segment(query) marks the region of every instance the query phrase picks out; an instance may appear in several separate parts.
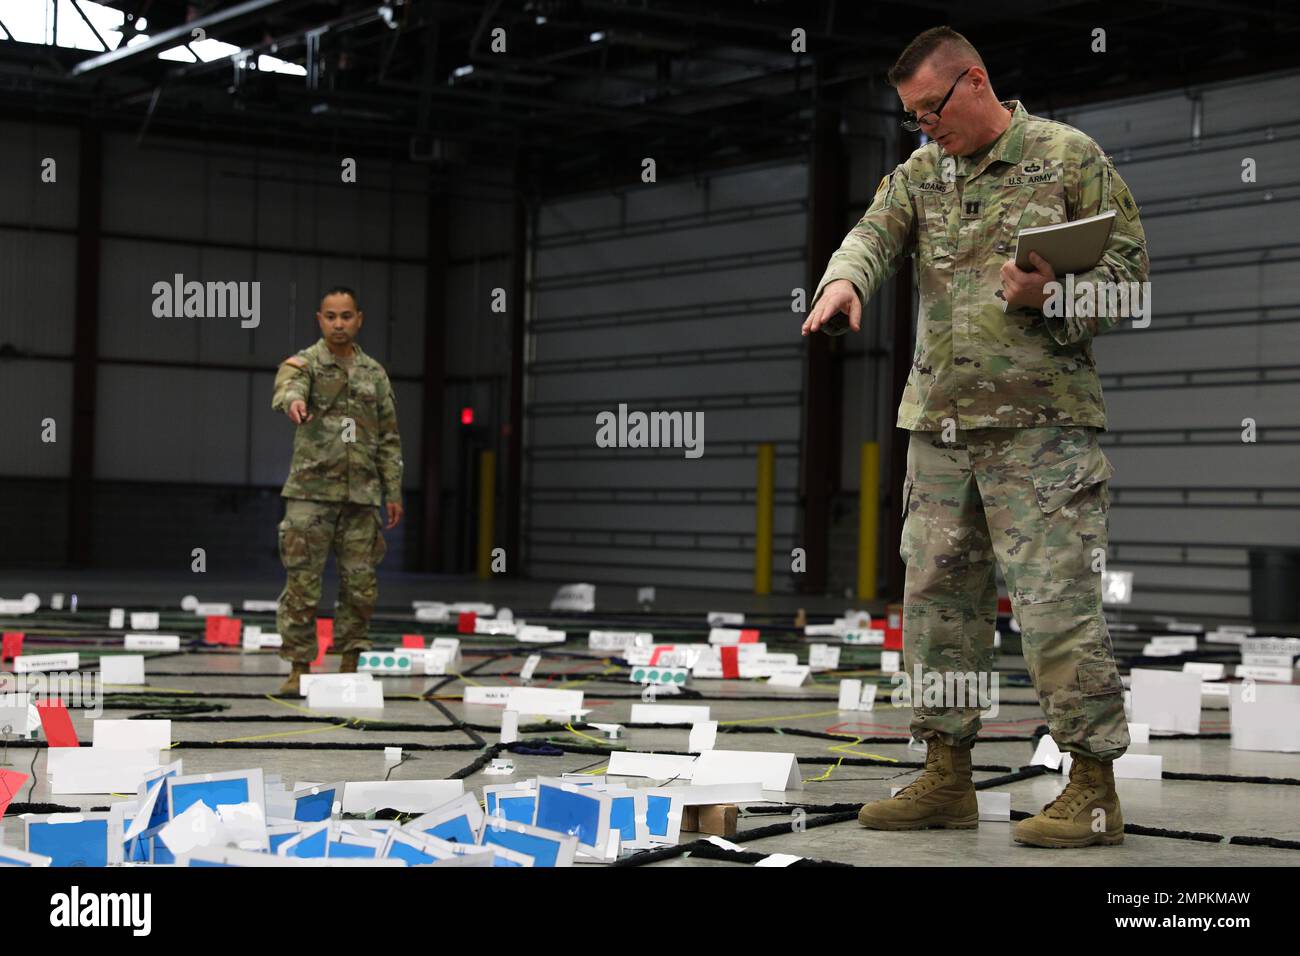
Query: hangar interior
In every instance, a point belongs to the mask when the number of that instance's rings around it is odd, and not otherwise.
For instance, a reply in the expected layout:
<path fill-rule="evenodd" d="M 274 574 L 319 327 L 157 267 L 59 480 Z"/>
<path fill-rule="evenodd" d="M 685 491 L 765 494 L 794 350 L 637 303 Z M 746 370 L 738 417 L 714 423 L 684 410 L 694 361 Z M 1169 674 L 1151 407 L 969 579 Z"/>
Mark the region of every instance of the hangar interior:
<path fill-rule="evenodd" d="M 659 723 L 630 716 L 647 698 L 633 661 L 589 632 L 651 633 L 658 645 L 708 642 L 711 612 L 739 613 L 770 650 L 808 663 L 814 628 L 861 610 L 894 631 L 905 571 L 898 555 L 907 438 L 893 425 L 917 330 L 913 266 L 908 262 L 868 305 L 861 335 L 798 337 L 803 301 L 886 174 L 917 147 L 884 72 L 916 32 L 949 21 L 980 47 L 999 97 L 1089 133 L 1114 160 L 1140 205 L 1151 256 L 1154 322 L 1115 330 L 1095 342 L 1110 423 L 1100 440 L 1112 464 L 1109 569 L 1132 573 L 1107 609 L 1120 672 L 1221 664 L 1230 684 L 1248 636 L 1300 636 L 1300 279 L 1294 223 L 1300 78 L 1294 54 L 1300 15 L 1280 4 L 1053 4 L 1030 15 L 945 4 L 540 0 L 0 2 L 0 469 L 0 626 L 30 654 L 77 653 L 80 672 L 129 650 L 110 610 L 153 613 L 179 649 L 145 651 L 145 683 L 104 686 L 104 718 L 170 721 L 169 753 L 190 775 L 257 767 L 284 782 L 457 780 L 477 794 L 487 785 L 571 774 L 641 786 L 661 779 L 611 773 L 614 753 L 688 755 L 693 720 Z M 1006 816 L 965 832 L 876 833 L 858 827 L 855 812 L 925 764 L 908 731 L 910 708 L 886 706 L 889 647 L 845 645 L 797 687 L 695 676 L 667 702 L 707 707 L 722 750 L 792 754 L 800 783 L 742 802 L 727 849 L 689 830 L 617 855 L 614 865 L 737 866 L 788 853 L 808 863 L 871 865 L 1288 866 L 1300 848 L 1295 752 L 1235 748 L 1229 694 L 1206 688 L 1195 728 L 1157 730 L 1129 751 L 1161 758 L 1155 778 L 1122 780 L 1127 841 L 1103 852 L 1040 853 L 1011 843 L 1006 830 L 1061 791 L 1060 773 L 1029 762 L 1047 729 L 1008 608 L 999 617 L 1001 700 L 973 753 L 978 789 L 1011 798 Z M 270 634 L 283 577 L 276 536 L 294 428 L 269 407 L 277 364 L 319 338 L 312 316 L 323 289 L 352 286 L 367 320 L 358 341 L 392 379 L 402 441 L 404 519 L 387 537 L 372 635 L 376 649 L 455 637 L 459 654 L 436 674 L 385 674 L 382 711 L 315 708 L 275 692 L 287 669 L 273 648 L 227 647 L 181 599 L 232 606 L 227 615 Z M 26 775 L 0 823 L 0 843 L 26 850 L 22 814 L 106 810 L 108 796 L 55 792 L 43 735 L 10 733 L 3 768 Z M 698 415 L 700 449 L 601 447 L 595 422 L 623 407 Z M 501 742 L 501 703 L 467 702 L 473 687 L 582 690 L 581 716 L 521 715 L 517 743 Z M 160 289 L 191 280 L 250 285 L 256 314 L 160 315 Z M 549 647 L 480 627 L 500 610 L 567 635 Z M 844 679 L 879 686 L 875 710 L 840 707 Z M 349 816 L 382 836 L 395 808 L 373 805 Z M 594 607 L 552 602 L 558 588 L 594 584 Z M 319 615 L 331 618 L 337 578 L 331 563 Z M 466 605 L 421 620 L 416 601 Z M 94 721 L 71 712 L 82 742 Z"/>

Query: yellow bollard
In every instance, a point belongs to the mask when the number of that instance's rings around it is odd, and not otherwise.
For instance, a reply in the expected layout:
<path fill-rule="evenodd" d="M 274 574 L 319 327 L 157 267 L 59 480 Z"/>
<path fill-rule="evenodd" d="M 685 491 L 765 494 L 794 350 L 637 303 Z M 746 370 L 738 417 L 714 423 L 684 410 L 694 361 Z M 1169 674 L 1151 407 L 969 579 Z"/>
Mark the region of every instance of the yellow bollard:
<path fill-rule="evenodd" d="M 484 579 L 491 577 L 491 553 L 493 549 L 495 493 L 495 452 L 491 450 L 483 450 L 480 455 L 479 478 L 479 498 L 477 568 L 477 578 Z"/>
<path fill-rule="evenodd" d="M 756 504 L 754 591 L 755 595 L 766 595 L 771 593 L 773 550 L 774 468 L 774 443 L 763 443 L 758 446 Z"/>
<path fill-rule="evenodd" d="M 861 447 L 860 458 L 860 476 L 857 595 L 858 599 L 872 599 L 876 598 L 878 525 L 879 519 L 879 444 L 875 442 L 864 442 Z"/>

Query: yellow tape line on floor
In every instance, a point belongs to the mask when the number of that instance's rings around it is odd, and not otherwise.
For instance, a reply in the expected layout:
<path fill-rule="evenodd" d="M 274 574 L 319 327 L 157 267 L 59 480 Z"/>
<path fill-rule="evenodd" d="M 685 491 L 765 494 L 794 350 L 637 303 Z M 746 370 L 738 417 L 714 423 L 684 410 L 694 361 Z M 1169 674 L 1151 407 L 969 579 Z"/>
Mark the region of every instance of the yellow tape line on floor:
<path fill-rule="evenodd" d="M 719 726 L 726 725 L 751 723 L 776 719 L 785 720 L 790 720 L 824 716 L 840 713 L 838 709 L 800 714 L 788 715 L 768 715 L 757 717 L 734 720 L 719 721 Z M 745 702 L 741 698 L 738 702 Z"/>
<path fill-rule="evenodd" d="M 841 744 L 831 745 L 827 749 L 841 754 L 840 758 L 821 775 L 814 778 L 809 778 L 808 782 L 820 782 L 828 780 L 833 772 L 841 765 L 845 755 L 851 755 L 868 757 L 895 763 L 900 762 L 895 758 L 891 758 L 881 755 L 851 749 L 864 738 L 856 736 L 852 741 Z M 846 734 L 836 734 L 836 736 L 853 736 Z"/>

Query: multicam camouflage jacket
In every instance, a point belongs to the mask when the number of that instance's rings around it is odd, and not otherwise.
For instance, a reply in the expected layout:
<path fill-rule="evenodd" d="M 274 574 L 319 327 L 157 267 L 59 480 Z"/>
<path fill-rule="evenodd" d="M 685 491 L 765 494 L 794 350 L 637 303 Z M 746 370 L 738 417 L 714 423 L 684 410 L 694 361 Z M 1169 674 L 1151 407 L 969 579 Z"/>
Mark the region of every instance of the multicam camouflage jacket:
<path fill-rule="evenodd" d="M 1008 101 L 1012 122 L 980 161 L 943 155 L 938 143 L 926 143 L 883 179 L 869 208 L 832 256 L 808 309 L 817 303 L 827 283 L 842 278 L 853 283 L 864 306 L 908 254 L 914 255 L 920 303 L 914 360 L 896 420 L 900 429 L 940 431 L 949 418 L 960 428 L 1069 425 L 1105 427 L 1105 408 L 1090 338 L 1120 322 L 1117 316 L 1050 316 L 1033 307 L 1002 307 L 1000 269 L 1013 253 L 1018 229 L 1076 220 L 1116 209 L 1116 219 L 1102 258 L 1091 271 L 1073 276 L 1076 289 L 1081 282 L 1140 283 L 1147 279 L 1149 263 L 1137 206 L 1112 162 L 1089 136 L 1066 124 L 1030 115 L 1018 101 Z M 847 331 L 848 317 L 838 313 L 823 329 L 833 335 Z"/>
<path fill-rule="evenodd" d="M 384 368 L 355 344 L 350 368 L 337 361 L 322 338 L 317 343 L 282 361 L 276 376 L 271 408 L 284 413 L 295 399 L 304 401 L 313 419 L 296 427 L 292 462 L 288 478 L 282 490 L 282 497 L 312 500 L 380 505 L 383 500 L 400 504 L 403 463 L 392 387 Z"/>

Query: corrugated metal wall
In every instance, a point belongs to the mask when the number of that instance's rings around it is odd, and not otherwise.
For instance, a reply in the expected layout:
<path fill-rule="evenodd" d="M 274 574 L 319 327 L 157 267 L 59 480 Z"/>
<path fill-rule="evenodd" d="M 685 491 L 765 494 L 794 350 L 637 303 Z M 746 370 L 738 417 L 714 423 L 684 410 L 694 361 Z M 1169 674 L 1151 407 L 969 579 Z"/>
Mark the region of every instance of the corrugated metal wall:
<path fill-rule="evenodd" d="M 1055 117 L 1088 132 L 1111 154 L 1140 207 L 1152 261 L 1153 316 L 1149 328 L 1112 331 L 1095 341 L 1111 427 L 1102 441 L 1117 470 L 1112 486 L 1110 567 L 1135 571 L 1134 607 L 1183 613 L 1249 614 L 1248 550 L 1262 545 L 1300 545 L 1300 234 L 1300 174 L 1293 155 L 1300 132 L 1299 74 L 1292 74 L 1072 110 Z M 1248 417 L 1258 423 L 1258 443 L 1242 443 L 1243 422 Z M 1257 163 L 1257 183 L 1242 183 L 1243 159 Z"/>
<path fill-rule="evenodd" d="M 778 165 L 722 171 L 699 177 L 553 201 L 542 206 L 533 227 L 525 440 L 525 564 L 533 577 L 748 590 L 753 586 L 756 460 L 759 443 L 775 444 L 774 591 L 793 590 L 788 557 L 796 534 L 802 344 L 790 306 L 791 290 L 806 283 L 807 164 L 788 161 Z M 597 413 L 617 411 L 621 402 L 631 411 L 704 413 L 703 457 L 687 459 L 683 448 L 603 448 L 596 445 Z"/>
<path fill-rule="evenodd" d="M 232 561 L 275 562 L 274 524 L 291 451 L 292 425 L 268 407 L 275 368 L 284 357 L 318 339 L 314 315 L 321 289 L 333 283 L 357 288 L 367 318 L 359 342 L 385 365 L 394 382 L 406 464 L 405 487 L 418 491 L 425 312 L 426 172 L 421 168 L 360 159 L 356 183 L 341 184 L 338 158 L 152 139 L 139 146 L 129 135 L 104 136 L 95 441 L 95 564 L 169 566 L 208 542 Z M 56 514 L 66 510 L 66 489 L 51 483 L 68 477 L 76 262 L 77 132 L 55 127 L 6 123 L 0 133 L 0 167 L 10 183 L 28 183 L 0 194 L 0 380 L 0 448 L 0 477 L 25 508 Z M 260 322 L 244 329 L 239 318 L 158 318 L 153 315 L 154 285 L 179 273 L 187 280 L 260 282 Z M 19 564 L 60 563 L 64 543 L 62 529 L 30 527 L 17 515 L 29 553 Z M 47 415 L 58 420 L 58 444 L 41 445 L 38 422 Z M 39 183 L 40 160 L 49 155 L 58 161 L 57 184 Z M 391 566 L 402 566 L 402 538 L 391 537 Z M 40 477 L 40 486 L 8 479 Z"/>

